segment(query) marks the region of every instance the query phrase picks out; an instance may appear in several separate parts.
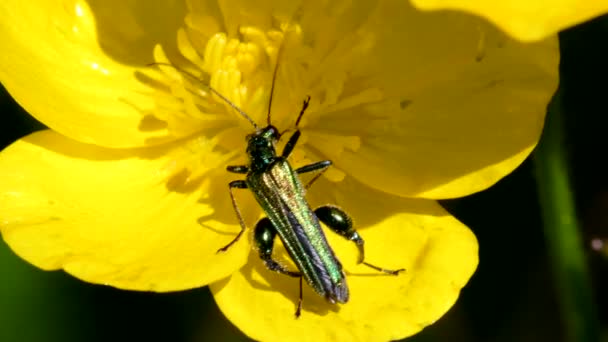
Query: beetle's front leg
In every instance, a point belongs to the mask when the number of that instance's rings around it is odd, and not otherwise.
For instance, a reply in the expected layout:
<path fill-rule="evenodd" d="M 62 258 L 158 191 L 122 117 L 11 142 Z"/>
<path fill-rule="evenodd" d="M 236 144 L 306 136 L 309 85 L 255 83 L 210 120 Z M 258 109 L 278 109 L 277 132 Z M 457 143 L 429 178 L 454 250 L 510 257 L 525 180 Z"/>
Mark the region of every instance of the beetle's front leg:
<path fill-rule="evenodd" d="M 245 165 L 229 165 L 231 166 L 227 166 L 226 169 L 228 172 L 240 174 L 247 174 L 249 171 L 249 167 Z"/>

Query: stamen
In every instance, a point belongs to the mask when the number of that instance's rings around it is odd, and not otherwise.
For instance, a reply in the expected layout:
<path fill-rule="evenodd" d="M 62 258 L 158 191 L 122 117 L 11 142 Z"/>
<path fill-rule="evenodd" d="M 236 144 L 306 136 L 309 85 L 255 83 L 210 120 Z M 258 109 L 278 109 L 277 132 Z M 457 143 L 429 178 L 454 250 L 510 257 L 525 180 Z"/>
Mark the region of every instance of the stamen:
<path fill-rule="evenodd" d="M 318 32 L 306 38 L 299 23 L 273 18 L 274 27 L 262 29 L 256 26 L 241 26 L 226 22 L 224 9 L 220 7 L 223 17 L 211 12 L 187 14 L 185 26 L 177 32 L 177 46 L 182 58 L 178 66 L 169 56 L 173 56 L 157 45 L 154 50 L 154 62 L 169 63 L 199 78 L 201 83 L 207 84 L 225 97 L 259 125 L 265 125 L 273 69 L 280 58 L 272 111 L 272 122 L 281 132 L 292 128 L 304 98 L 309 95 L 313 98 L 300 126 L 304 133 L 295 154 L 302 160 L 316 161 L 321 157 L 337 159 L 344 150 L 358 150 L 361 141 L 356 133 L 333 131 L 329 128 L 322 131 L 310 129 L 323 126 L 322 117 L 344 112 L 351 113 L 350 109 L 385 101 L 384 95 L 380 89 L 368 87 L 360 80 L 354 81 L 345 64 L 356 63 L 374 47 L 374 39 L 363 30 L 354 30 L 343 37 L 336 37 L 335 32 Z M 155 74 L 146 75 L 154 86 L 157 110 L 152 113 L 155 118 L 166 123 L 166 129 L 178 138 L 198 134 L 206 137 L 204 149 L 223 150 L 230 159 L 237 153 L 244 154 L 244 136 L 252 131 L 252 125 L 222 99 L 174 68 L 159 66 Z M 191 155 L 185 154 L 173 163 L 172 170 L 188 170 L 187 181 L 204 177 L 203 170 L 213 166 L 201 164 L 200 152 L 193 151 Z M 330 180 L 339 181 L 344 178 L 344 172 L 335 167 L 325 173 Z M 336 16 L 349 9 L 351 4 L 347 1 L 330 9 Z M 361 111 L 353 121 L 364 122 L 368 113 Z M 309 12 L 305 18 L 307 27 L 316 23 Z M 330 22 L 334 17 L 325 15 L 322 20 Z M 190 147 L 198 151 L 203 147 L 194 144 Z M 354 125 L 341 125 L 350 131 Z"/>
<path fill-rule="evenodd" d="M 197 52 L 196 48 L 191 44 L 190 40 L 187 36 L 187 34 L 183 28 L 179 28 L 177 34 L 177 45 L 180 53 L 187 59 L 196 65 L 201 65 L 202 61 L 199 54 Z"/>

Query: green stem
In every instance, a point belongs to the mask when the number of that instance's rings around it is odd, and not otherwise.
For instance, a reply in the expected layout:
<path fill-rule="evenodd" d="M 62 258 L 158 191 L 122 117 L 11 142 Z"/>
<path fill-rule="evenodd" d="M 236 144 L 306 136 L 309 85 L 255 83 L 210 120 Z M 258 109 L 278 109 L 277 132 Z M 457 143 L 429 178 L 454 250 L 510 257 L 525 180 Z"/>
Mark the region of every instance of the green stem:
<path fill-rule="evenodd" d="M 546 241 L 561 313 L 562 321 L 566 334 L 565 341 L 580 342 L 594 342 L 599 341 L 599 325 L 583 242 L 577 220 L 572 188 L 570 184 L 567 155 L 564 143 L 564 117 L 561 104 L 561 90 L 558 91 L 549 107 L 546 125 L 542 137 L 534 157 L 537 180 L 538 194 L 542 211 Z"/>

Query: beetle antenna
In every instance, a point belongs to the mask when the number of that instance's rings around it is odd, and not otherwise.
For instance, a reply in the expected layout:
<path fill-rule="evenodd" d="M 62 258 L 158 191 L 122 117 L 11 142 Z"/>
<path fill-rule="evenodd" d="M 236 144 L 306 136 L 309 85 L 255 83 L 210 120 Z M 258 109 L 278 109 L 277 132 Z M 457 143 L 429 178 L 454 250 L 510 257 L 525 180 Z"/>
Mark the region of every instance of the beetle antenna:
<path fill-rule="evenodd" d="M 268 106 L 267 121 L 267 125 L 271 126 L 271 108 L 273 100 L 274 89 L 278 72 L 279 64 L 279 62 L 283 45 L 282 43 L 277 54 L 277 59 L 273 73 L 269 101 Z"/>
<path fill-rule="evenodd" d="M 171 67 L 192 79 L 204 87 L 224 101 L 227 104 L 235 110 L 243 117 L 247 120 L 253 125 L 256 130 L 260 129 L 259 128 L 252 118 L 248 115 L 241 109 L 219 92 L 210 86 L 206 84 L 196 76 L 193 74 L 169 63 L 158 62 L 154 62 L 146 65 L 147 66 L 166 66 Z"/>

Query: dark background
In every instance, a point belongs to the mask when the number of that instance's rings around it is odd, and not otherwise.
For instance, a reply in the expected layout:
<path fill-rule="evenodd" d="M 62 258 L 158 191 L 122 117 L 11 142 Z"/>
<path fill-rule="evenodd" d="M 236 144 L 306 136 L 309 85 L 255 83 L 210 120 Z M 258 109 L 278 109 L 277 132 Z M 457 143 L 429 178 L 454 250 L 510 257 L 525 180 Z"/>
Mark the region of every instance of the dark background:
<path fill-rule="evenodd" d="M 447 315 L 409 341 L 562 341 L 564 334 L 559 314 L 556 293 L 544 238 L 531 157 L 514 172 L 486 191 L 464 198 L 441 202 L 445 207 L 474 231 L 480 243 L 480 265 L 456 304 Z M 207 288 L 168 294 L 157 294 L 122 291 L 107 287 L 84 283 L 62 273 L 41 271 L 19 259 L 0 240 L 0 341 L 104 341 L 196 341 L 217 340 L 240 341 L 247 339 L 221 315 Z M 595 296 L 605 338 L 607 323 L 607 295 L 601 290 L 608 285 L 608 255 L 590 249 L 591 238 L 608 238 L 608 171 L 606 166 L 608 85 L 608 17 L 603 17 L 563 32 L 560 36 L 562 55 L 561 71 L 562 109 L 566 116 L 567 138 L 573 187 L 595 290 Z M 42 126 L 24 112 L 10 97 L 4 89 L 0 89 L 0 149 Z"/>

